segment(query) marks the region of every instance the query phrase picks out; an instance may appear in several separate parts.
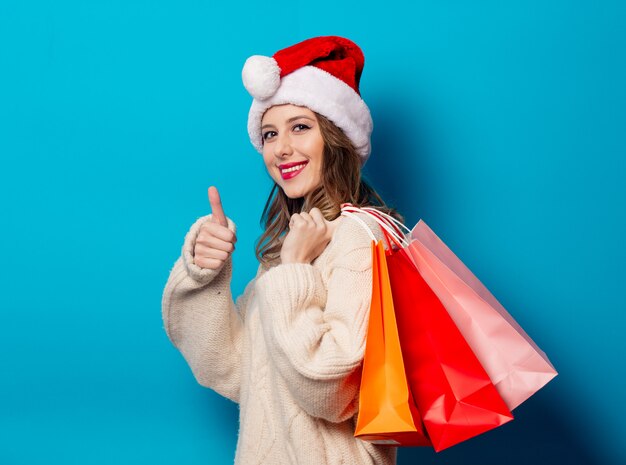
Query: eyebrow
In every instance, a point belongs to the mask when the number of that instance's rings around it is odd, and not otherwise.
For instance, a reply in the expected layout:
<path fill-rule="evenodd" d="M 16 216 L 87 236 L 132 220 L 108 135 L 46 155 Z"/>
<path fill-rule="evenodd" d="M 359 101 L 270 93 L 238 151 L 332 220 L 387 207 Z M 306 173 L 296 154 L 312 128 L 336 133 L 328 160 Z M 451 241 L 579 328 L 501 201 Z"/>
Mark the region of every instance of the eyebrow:
<path fill-rule="evenodd" d="M 290 123 L 295 120 L 303 118 L 311 121 L 315 121 L 311 118 L 305 115 L 299 115 L 290 118 L 285 122 Z M 274 127 L 274 125 L 272 124 L 266 124 L 262 126 L 261 129 L 263 129 L 267 127 Z"/>

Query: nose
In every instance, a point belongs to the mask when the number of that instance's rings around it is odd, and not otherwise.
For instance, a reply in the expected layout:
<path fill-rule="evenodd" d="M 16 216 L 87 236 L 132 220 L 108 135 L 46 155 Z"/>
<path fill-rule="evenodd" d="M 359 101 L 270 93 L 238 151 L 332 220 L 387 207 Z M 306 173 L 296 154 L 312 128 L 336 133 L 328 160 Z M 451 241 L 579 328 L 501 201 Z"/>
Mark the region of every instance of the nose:
<path fill-rule="evenodd" d="M 276 137 L 274 144 L 274 155 L 278 158 L 283 158 L 289 156 L 293 153 L 293 149 L 291 145 L 291 141 L 289 135 L 281 131 Z"/>

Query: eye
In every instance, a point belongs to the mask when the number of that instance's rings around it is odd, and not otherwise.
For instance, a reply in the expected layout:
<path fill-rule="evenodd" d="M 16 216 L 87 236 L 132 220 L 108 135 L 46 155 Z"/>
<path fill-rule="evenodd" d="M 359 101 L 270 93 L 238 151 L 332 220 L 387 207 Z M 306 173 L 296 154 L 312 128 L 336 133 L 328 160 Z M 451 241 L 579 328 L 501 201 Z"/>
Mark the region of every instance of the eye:
<path fill-rule="evenodd" d="M 271 137 L 272 137 L 277 133 L 274 131 L 267 131 L 263 133 L 262 137 L 264 141 L 266 141 Z"/>
<path fill-rule="evenodd" d="M 300 124 L 296 124 L 293 128 L 296 132 L 300 132 L 307 129 L 310 129 L 310 127 L 305 124 L 299 123 Z"/>

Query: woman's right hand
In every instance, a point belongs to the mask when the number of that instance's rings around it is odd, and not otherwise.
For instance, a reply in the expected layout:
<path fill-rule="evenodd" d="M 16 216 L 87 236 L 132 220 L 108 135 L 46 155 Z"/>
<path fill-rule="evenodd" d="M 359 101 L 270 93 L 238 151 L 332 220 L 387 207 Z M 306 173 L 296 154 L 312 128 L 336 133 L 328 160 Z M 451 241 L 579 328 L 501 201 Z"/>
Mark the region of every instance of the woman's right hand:
<path fill-rule="evenodd" d="M 212 211 L 211 219 L 201 225 L 196 241 L 194 249 L 194 263 L 201 268 L 216 269 L 220 268 L 230 255 L 235 249 L 234 245 L 237 240 L 235 233 L 228 228 L 228 223 L 225 215 L 223 211 L 220 197 L 216 187 L 212 186 L 208 188 L 208 196 Z"/>

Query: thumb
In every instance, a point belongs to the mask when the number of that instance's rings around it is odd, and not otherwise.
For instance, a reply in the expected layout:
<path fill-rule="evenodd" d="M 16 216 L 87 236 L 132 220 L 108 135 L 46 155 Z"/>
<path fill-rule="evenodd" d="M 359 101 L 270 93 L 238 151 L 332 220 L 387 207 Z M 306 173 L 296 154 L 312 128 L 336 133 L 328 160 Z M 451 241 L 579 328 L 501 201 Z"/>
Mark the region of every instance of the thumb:
<path fill-rule="evenodd" d="M 212 211 L 212 222 L 222 224 L 220 225 L 228 227 L 228 223 L 222 207 L 221 200 L 217 188 L 211 185 L 208 190 L 208 196 Z"/>
<path fill-rule="evenodd" d="M 330 240 L 332 238 L 337 227 L 342 217 L 340 215 L 339 217 L 331 221 L 324 219 L 325 222 L 327 227 L 327 236 Z"/>

